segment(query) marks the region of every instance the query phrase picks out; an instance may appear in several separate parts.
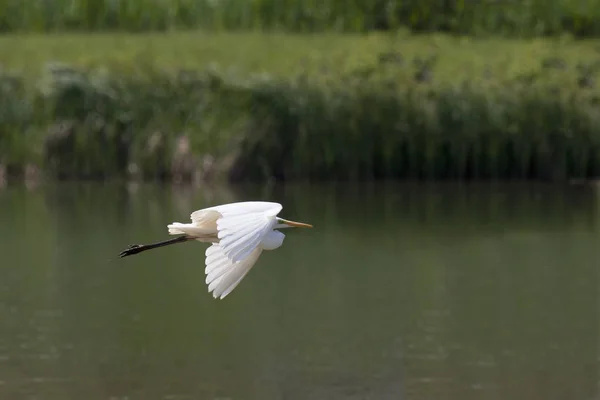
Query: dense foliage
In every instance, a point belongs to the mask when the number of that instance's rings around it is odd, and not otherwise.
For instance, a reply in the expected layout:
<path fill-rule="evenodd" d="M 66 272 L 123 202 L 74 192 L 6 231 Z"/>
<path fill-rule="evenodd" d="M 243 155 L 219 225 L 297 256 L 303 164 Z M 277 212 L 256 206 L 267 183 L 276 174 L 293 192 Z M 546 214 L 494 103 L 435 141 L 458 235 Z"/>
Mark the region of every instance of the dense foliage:
<path fill-rule="evenodd" d="M 180 178 L 221 174 L 235 180 L 288 179 L 456 178 L 527 178 L 560 179 L 600 175 L 600 113 L 596 110 L 599 98 L 594 85 L 592 67 L 571 68 L 561 60 L 541 60 L 535 73 L 502 78 L 487 76 L 450 82 L 431 81 L 427 67 L 420 64 L 400 74 L 392 54 L 383 54 L 378 64 L 340 74 L 336 70 L 291 78 L 236 79 L 220 73 L 184 71 L 174 74 L 148 68 L 144 74 L 78 70 L 54 65 L 42 81 L 32 85 L 15 76 L 5 75 L 0 79 L 1 100 L 0 129 L 0 162 L 17 174 L 30 163 L 57 177 L 96 178 L 135 176 L 153 179 Z"/>
<path fill-rule="evenodd" d="M 98 0 L 77 1 L 69 0 L 30 0 L 32 1 L 6 0 L 0 2 L 0 32 L 104 31 L 108 30 L 141 31 L 160 31 L 176 29 L 276 30 L 292 32 L 359 32 L 394 29 L 404 27 L 421 32 L 448 32 L 464 34 L 486 34 L 520 36 L 570 34 L 580 37 L 598 36 L 600 32 L 600 2 L 593 0 L 376 0 L 371 1 L 357 0 L 147 0 L 130 1 Z"/>

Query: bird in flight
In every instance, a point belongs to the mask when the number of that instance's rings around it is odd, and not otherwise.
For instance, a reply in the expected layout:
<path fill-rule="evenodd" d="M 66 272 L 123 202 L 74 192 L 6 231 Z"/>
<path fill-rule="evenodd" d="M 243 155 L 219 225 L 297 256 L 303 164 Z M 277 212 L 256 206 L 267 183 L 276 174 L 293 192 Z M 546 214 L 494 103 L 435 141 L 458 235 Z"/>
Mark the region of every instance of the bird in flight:
<path fill-rule="evenodd" d="M 278 229 L 294 227 L 305 227 L 312 228 L 312 225 L 283 219 L 276 216 L 283 208 L 281 204 L 273 202 L 247 201 L 216 206 L 194 211 L 191 215 L 191 223 L 181 223 L 177 222 L 167 225 L 169 234 L 178 236 L 172 239 L 152 244 L 133 244 L 119 254 L 121 258 L 160 247 L 193 240 L 212 244 L 205 251 L 205 265 L 206 283 L 214 298 L 224 299 L 240 283 L 257 261 L 263 250 L 274 250 L 281 246 L 285 237 Z"/>

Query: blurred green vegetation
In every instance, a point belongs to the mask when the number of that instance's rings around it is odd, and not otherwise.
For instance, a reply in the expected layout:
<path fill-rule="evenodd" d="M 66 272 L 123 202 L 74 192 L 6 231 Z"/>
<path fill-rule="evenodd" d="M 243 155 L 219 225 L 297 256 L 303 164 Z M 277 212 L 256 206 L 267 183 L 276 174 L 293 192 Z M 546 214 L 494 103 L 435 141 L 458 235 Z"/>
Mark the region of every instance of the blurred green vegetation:
<path fill-rule="evenodd" d="M 141 0 L 136 1 L 100 0 L 31 0 L 26 2 L 19 0 L 1 0 L 0 5 L 0 32 L 16 32 L 115 31 L 142 32 L 186 29 L 221 30 L 248 30 L 300 32 L 359 32 L 390 30 L 405 27 L 416 32 L 445 32 L 463 34 L 524 36 L 570 34 L 579 37 L 597 36 L 600 32 L 600 2 L 593 0 L 329 0 Z"/>
<path fill-rule="evenodd" d="M 59 178 L 94 178 L 135 177 L 147 179 L 193 179 L 198 176 L 239 180 L 283 179 L 470 178 L 524 178 L 559 179 L 594 177 L 600 173 L 600 115 L 597 110 L 599 94 L 596 84 L 600 59 L 596 40 L 538 39 L 531 41 L 453 38 L 437 35 L 416 36 L 375 34 L 360 36 L 328 34 L 321 37 L 175 33 L 160 37 L 111 35 L 12 36 L 0 38 L 0 61 L 6 66 L 0 77 L 0 161 L 12 175 L 23 174 L 29 164 Z M 60 63 L 43 67 L 43 61 L 52 57 Z"/>
<path fill-rule="evenodd" d="M 21 74 L 30 79 L 38 79 L 48 61 L 63 63 L 84 68 L 104 68 L 122 73 L 131 74 L 144 69 L 146 65 L 172 72 L 182 69 L 204 69 L 209 67 L 244 77 L 250 74 L 266 74 L 277 77 L 290 78 L 302 73 L 319 74 L 329 69 L 341 74 L 361 68 L 371 68 L 389 53 L 394 60 L 391 64 L 409 67 L 414 60 L 436 59 L 441 62 L 429 63 L 433 69 L 432 80 L 442 83 L 465 78 L 487 71 L 497 78 L 509 78 L 533 72 L 539 68 L 541 60 L 554 58 L 568 61 L 570 65 L 593 62 L 600 57 L 600 39 L 572 40 L 567 38 L 522 40 L 493 38 L 481 39 L 434 34 L 423 35 L 371 33 L 366 35 L 344 34 L 292 35 L 288 34 L 173 32 L 169 33 L 129 34 L 108 33 L 94 34 L 64 34 L 48 35 L 42 34 L 0 35 L 0 65 L 6 70 Z"/>

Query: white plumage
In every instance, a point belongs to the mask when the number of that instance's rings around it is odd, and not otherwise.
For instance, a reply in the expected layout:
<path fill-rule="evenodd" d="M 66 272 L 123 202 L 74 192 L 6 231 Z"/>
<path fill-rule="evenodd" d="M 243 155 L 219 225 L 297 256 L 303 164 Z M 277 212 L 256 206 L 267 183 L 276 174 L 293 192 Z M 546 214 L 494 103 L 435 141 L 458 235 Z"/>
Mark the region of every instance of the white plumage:
<path fill-rule="evenodd" d="M 254 248 L 247 257 L 237 262 L 232 262 L 224 253 L 219 244 L 212 244 L 206 251 L 206 266 L 205 270 L 206 278 L 206 283 L 208 286 L 208 291 L 213 293 L 214 298 L 223 298 L 229 294 L 241 281 L 255 264 L 262 252 L 262 248 Z"/>
<path fill-rule="evenodd" d="M 285 235 L 275 229 L 294 227 L 312 227 L 311 225 L 287 220 L 276 217 L 282 209 L 282 204 L 271 202 L 249 201 L 216 206 L 195 211 L 191 214 L 191 223 L 186 224 L 175 222 L 167 226 L 170 235 L 184 235 L 179 238 L 151 245 L 133 245 L 128 249 L 121 253 L 122 257 L 165 245 L 177 243 L 189 240 L 196 240 L 212 244 L 206 249 L 205 271 L 208 290 L 216 298 L 224 298 L 237 286 L 253 267 L 264 250 L 274 250 L 282 245 Z"/>

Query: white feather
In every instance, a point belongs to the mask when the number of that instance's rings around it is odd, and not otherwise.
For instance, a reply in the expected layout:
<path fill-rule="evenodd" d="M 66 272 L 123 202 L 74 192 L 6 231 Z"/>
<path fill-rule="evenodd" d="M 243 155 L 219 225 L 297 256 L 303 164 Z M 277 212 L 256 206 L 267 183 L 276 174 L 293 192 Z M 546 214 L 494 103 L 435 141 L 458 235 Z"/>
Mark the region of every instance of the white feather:
<path fill-rule="evenodd" d="M 222 299 L 228 295 L 241 281 L 255 264 L 262 252 L 262 248 L 256 248 L 251 252 L 249 256 L 242 260 L 234 263 L 226 256 L 219 244 L 214 244 L 206 250 L 206 264 L 205 273 L 207 274 L 206 281 L 208 285 L 208 291 L 213 293 L 213 297 Z"/>
<path fill-rule="evenodd" d="M 196 226 L 216 230 L 216 222 L 222 215 L 218 211 L 211 209 L 202 209 L 204 210 L 199 210 L 192 213 L 190 217 L 191 217 L 192 223 Z"/>
<path fill-rule="evenodd" d="M 202 237 L 214 233 L 214 230 L 209 229 L 196 226 L 195 224 L 185 224 L 177 222 L 173 222 L 172 224 L 167 225 L 169 234 L 174 235 L 186 234 L 191 236 L 195 236 Z"/>
<path fill-rule="evenodd" d="M 252 213 L 265 213 L 265 215 L 276 216 L 282 209 L 282 205 L 278 203 L 273 202 L 251 201 L 246 202 L 239 202 L 216 206 L 205 209 L 206 210 L 213 210 L 219 212 L 223 217 L 227 217 L 236 215 Z"/>
<path fill-rule="evenodd" d="M 276 215 L 283 209 L 281 204 L 273 202 L 252 201 L 227 204 L 194 211 L 190 216 L 192 224 L 184 224 L 175 222 L 167 226 L 171 235 L 186 234 L 194 237 L 198 240 L 214 243 L 206 250 L 205 270 L 206 278 L 209 292 L 213 292 L 213 296 L 223 298 L 229 294 L 240 282 L 255 264 L 263 250 L 262 241 L 266 238 L 267 249 L 275 248 L 281 245 L 284 235 L 279 232 L 267 238 L 276 224 Z"/>
<path fill-rule="evenodd" d="M 252 213 L 245 215 L 240 215 L 220 218 L 217 222 L 218 236 L 221 247 L 226 256 L 234 262 L 241 261 L 246 257 L 259 245 L 262 240 L 272 229 L 276 223 L 275 217 L 265 215 L 265 213 Z"/>
<path fill-rule="evenodd" d="M 282 209 L 282 205 L 274 202 L 248 201 L 250 202 L 241 202 L 233 203 L 211 207 L 195 211 L 190 215 L 192 222 L 197 225 L 211 224 L 216 222 L 219 218 L 252 213 L 266 213 L 269 215 L 277 215 Z"/>

